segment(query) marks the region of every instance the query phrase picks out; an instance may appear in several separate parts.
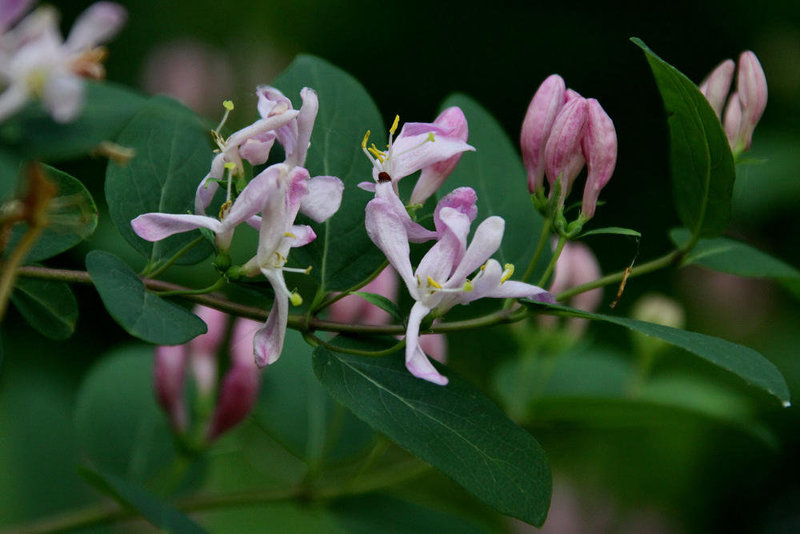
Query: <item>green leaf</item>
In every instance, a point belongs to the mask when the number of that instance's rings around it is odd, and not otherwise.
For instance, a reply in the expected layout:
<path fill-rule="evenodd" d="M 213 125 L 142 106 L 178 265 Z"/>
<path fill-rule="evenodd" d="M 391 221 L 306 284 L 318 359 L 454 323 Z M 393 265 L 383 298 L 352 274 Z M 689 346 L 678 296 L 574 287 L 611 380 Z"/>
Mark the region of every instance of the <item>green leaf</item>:
<path fill-rule="evenodd" d="M 306 164 L 312 176 L 319 175 L 338 176 L 345 185 L 341 207 L 331 219 L 321 224 L 307 221 L 314 227 L 317 237 L 311 244 L 293 250 L 291 255 L 296 263 L 313 266 L 311 274 L 319 280 L 321 292 L 346 290 L 361 282 L 379 267 L 384 260 L 381 252 L 368 238 L 364 223 L 364 209 L 372 194 L 357 188 L 358 183 L 372 180 L 371 164 L 360 149 L 360 144 L 367 130 L 372 132 L 370 140 L 380 147 L 386 142 L 381 116 L 376 106 L 362 85 L 348 74 L 320 58 L 300 54 L 273 84 L 297 103 L 299 91 L 306 86 L 316 90 L 319 100 L 319 108 Z"/>
<path fill-rule="evenodd" d="M 114 474 L 139 483 L 155 480 L 158 474 L 165 472 L 176 458 L 171 435 L 164 415 L 157 405 L 153 389 L 153 347 L 139 344 L 118 349 L 104 354 L 90 370 L 81 384 L 75 401 L 74 424 L 82 452 L 92 465 L 105 472 Z M 160 489 L 151 485 L 149 489 Z"/>
<path fill-rule="evenodd" d="M 77 120 L 64 124 L 56 123 L 39 103 L 32 103 L 22 111 L 0 125 L 0 144 L 8 145 L 10 149 L 21 154 L 27 159 L 45 160 L 68 159 L 87 154 L 103 141 L 109 140 L 113 141 L 124 126 L 146 101 L 141 95 L 129 89 L 109 83 L 99 83 L 87 82 L 83 109 Z"/>
<path fill-rule="evenodd" d="M 750 246 L 732 239 L 722 237 L 711 239 L 701 239 L 683 261 L 684 265 L 699 265 L 713 270 L 745 277 L 770 278 L 786 282 L 800 282 L 800 271 L 788 264 Z M 670 237 L 677 246 L 683 246 L 690 238 L 689 233 L 684 229 L 675 229 L 670 232 Z"/>
<path fill-rule="evenodd" d="M 765 391 L 779 399 L 787 407 L 790 403 L 790 392 L 784 378 L 775 365 L 755 350 L 718 338 L 698 333 L 632 319 L 586 312 L 558 305 L 550 305 L 532 301 L 523 301 L 530 307 L 541 312 L 559 316 L 578 317 L 615 324 L 665 341 L 670 344 L 684 349 L 704 359 L 709 362 L 738 376 L 748 383 Z"/>
<path fill-rule="evenodd" d="M 56 255 L 69 249 L 86 239 L 93 233 L 97 225 L 98 217 L 97 207 L 91 195 L 81 182 L 68 174 L 49 166 L 45 166 L 47 176 L 57 188 L 58 194 L 51 202 L 47 214 L 48 221 L 46 227 L 24 259 L 27 264 L 38 262 Z M 26 222 L 14 226 L 7 251 L 13 250 L 19 240 L 29 228 Z"/>
<path fill-rule="evenodd" d="M 618 235 L 629 236 L 637 238 L 641 238 L 641 233 L 631 229 L 619 227 L 607 227 L 590 230 L 581 234 L 578 239 L 593 235 Z"/>
<path fill-rule="evenodd" d="M 149 260 L 151 265 L 169 258 L 200 235 L 199 231 L 181 233 L 154 243 L 143 240 L 133 232 L 130 221 L 139 215 L 152 212 L 177 213 L 193 212 L 196 188 L 209 170 L 213 154 L 210 148 L 208 130 L 194 113 L 175 101 L 161 96 L 152 98 L 133 118 L 119 135 L 118 142 L 135 150 L 135 157 L 125 164 L 109 163 L 106 176 L 105 192 L 112 220 L 125 239 Z M 178 260 L 178 264 L 194 264 L 204 259 L 212 252 L 212 247 L 204 241 Z"/>
<path fill-rule="evenodd" d="M 157 528 L 176 534 L 202 534 L 208 532 L 191 519 L 167 503 L 162 501 L 143 489 L 123 479 L 109 473 L 103 473 L 83 467 L 79 471 L 82 477 L 98 491 L 114 500 L 124 507 L 136 512 Z"/>
<path fill-rule="evenodd" d="M 446 99 L 441 108 L 459 106 L 466 116 L 469 126 L 469 143 L 476 148 L 475 152 L 464 153 L 459 163 L 437 194 L 438 199 L 457 187 L 468 186 L 474 188 L 478 198 L 478 222 L 492 215 L 502 216 L 506 221 L 504 239 L 495 257 L 502 263 L 513 263 L 523 273 L 533 256 L 545 220 L 533 208 L 527 186 L 527 176 L 516 148 L 494 117 L 476 102 L 465 95 L 457 94 Z M 549 247 L 545 247 L 533 276 L 534 281 L 542 274 L 550 259 Z"/>
<path fill-rule="evenodd" d="M 117 257 L 104 251 L 95 250 L 86 255 L 86 267 L 108 312 L 129 334 L 149 342 L 162 345 L 175 345 L 184 343 L 207 331 L 206 323 L 189 311 L 146 291 L 144 285 L 132 269 Z"/>
<path fill-rule="evenodd" d="M 11 197 L 16 191 L 19 180 L 21 160 L 17 154 L 8 152 L 4 150 L 0 150 L 0 203 Z"/>
<path fill-rule="evenodd" d="M 367 358 L 333 352 L 318 346 L 314 352 L 314 372 L 332 396 L 372 426 L 412 453 L 440 470 L 481 500 L 502 512 L 539 526 L 543 523 L 549 506 L 551 491 L 551 474 L 544 452 L 533 437 L 510 421 L 496 406 L 470 385 L 451 374 L 449 385 L 442 387 L 414 377 L 406 370 L 401 357 Z M 381 343 L 339 339 L 353 347 L 375 349 Z"/>
<path fill-rule="evenodd" d="M 77 302 L 68 284 L 56 281 L 19 278 L 10 298 L 18 310 L 33 328 L 45 336 L 57 340 L 65 340 L 73 334 L 78 316 L 78 307 Z"/>
<path fill-rule="evenodd" d="M 692 230 L 693 235 L 713 237 L 724 232 L 730 219 L 732 193 L 735 176 L 733 157 L 721 124 L 710 105 L 694 83 L 676 69 L 661 59 L 640 40 L 633 37 L 633 42 L 643 50 L 652 70 L 667 112 L 670 137 L 670 162 L 674 196 L 679 216 L 684 225 Z"/>
<path fill-rule="evenodd" d="M 403 323 L 405 318 L 395 303 L 386 297 L 378 294 L 358 291 L 353 293 L 353 295 L 357 295 L 363 298 L 368 302 L 387 312 L 389 314 L 399 323 Z"/>

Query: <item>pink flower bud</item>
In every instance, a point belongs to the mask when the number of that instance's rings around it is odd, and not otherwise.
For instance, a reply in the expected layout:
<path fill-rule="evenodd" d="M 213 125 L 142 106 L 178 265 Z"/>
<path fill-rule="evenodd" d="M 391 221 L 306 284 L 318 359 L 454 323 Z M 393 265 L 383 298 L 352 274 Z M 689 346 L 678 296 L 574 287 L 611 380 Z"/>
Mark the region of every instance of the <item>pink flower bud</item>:
<path fill-rule="evenodd" d="M 184 374 L 186 363 L 186 356 L 185 345 L 178 346 L 156 346 L 153 373 L 154 386 L 157 401 L 167 414 L 170 423 L 173 429 L 181 432 L 186 430 L 188 425 L 188 415 L 184 403 L 183 394 Z"/>
<path fill-rule="evenodd" d="M 582 203 L 582 214 L 588 219 L 593 217 L 600 190 L 607 184 L 611 177 L 615 168 L 617 153 L 617 139 L 615 129 L 612 121 L 602 108 L 598 101 L 594 99 L 587 99 L 588 115 L 586 131 L 582 143 L 583 152 L 586 159 L 588 173 Z"/>
<path fill-rule="evenodd" d="M 527 172 L 529 190 L 532 194 L 542 188 L 545 169 L 545 148 L 557 115 L 565 103 L 565 83 L 559 75 L 554 74 L 550 76 L 539 86 L 530 103 L 523 122 L 520 138 L 520 142 L 523 160 Z"/>
<path fill-rule="evenodd" d="M 238 319 L 234 325 L 231 341 L 231 354 L 232 366 L 224 378 L 215 410 L 206 436 L 209 442 L 213 440 L 243 420 L 252 410 L 258 398 L 260 383 L 260 369 L 256 366 L 253 356 L 253 338 L 257 330 L 261 327 L 260 323 L 244 319 Z"/>
<path fill-rule="evenodd" d="M 388 313 L 357 295 L 349 295 L 333 303 L 330 307 L 331 319 L 337 322 L 348 323 L 374 324 L 376 325 L 387 324 L 391 321 L 391 317 Z M 397 295 L 398 287 L 398 276 L 390 265 L 382 271 L 376 278 L 363 287 L 360 291 L 378 294 L 394 301 Z"/>
<path fill-rule="evenodd" d="M 564 201 L 570 190 L 575 179 L 580 172 L 585 162 L 581 144 L 586 128 L 588 113 L 587 101 L 582 98 L 575 98 L 566 103 L 555 119 L 550 136 L 545 148 L 545 168 L 552 195 L 553 188 L 560 177 L 561 181 L 561 194 L 558 205 L 563 205 Z"/>
<path fill-rule="evenodd" d="M 727 59 L 717 66 L 706 78 L 700 85 L 699 89 L 709 102 L 717 117 L 720 118 L 723 107 L 730 88 L 735 66 L 734 61 Z"/>
<path fill-rule="evenodd" d="M 738 66 L 737 89 L 741 106 L 742 115 L 739 134 L 736 138 L 743 150 L 749 149 L 753 132 L 766 107 L 767 101 L 767 84 L 764 72 L 755 54 L 751 51 L 745 51 L 740 55 Z"/>
<path fill-rule="evenodd" d="M 723 124 L 725 133 L 731 148 L 734 151 L 737 144 L 737 139 L 739 135 L 742 118 L 742 111 L 738 93 L 734 92 L 729 99 L 724 114 L 724 122 Z"/>
<path fill-rule="evenodd" d="M 196 306 L 194 312 L 207 324 L 207 332 L 195 338 L 188 343 L 188 347 L 192 372 L 195 379 L 198 391 L 203 397 L 213 394 L 217 378 L 217 354 L 225 335 L 228 316 L 223 312 L 203 306 Z"/>
<path fill-rule="evenodd" d="M 583 98 L 581 94 L 576 91 L 572 89 L 568 89 L 565 91 L 564 98 L 564 102 L 565 104 L 577 98 Z"/>
<path fill-rule="evenodd" d="M 445 179 L 450 175 L 460 159 L 462 151 L 443 161 L 440 161 L 422 169 L 420 176 L 412 192 L 410 200 L 410 204 L 422 204 L 433 194 L 437 191 Z M 445 134 L 465 142 L 468 140 L 468 126 L 466 118 L 459 107 L 455 106 L 444 109 L 432 123 L 442 129 Z"/>
<path fill-rule="evenodd" d="M 601 277 L 601 272 L 599 264 L 595 256 L 589 247 L 579 242 L 568 242 L 564 247 L 556 263 L 555 274 L 550 290 L 553 295 L 579 285 L 593 281 Z M 570 305 L 578 309 L 590 312 L 595 311 L 601 303 L 603 294 L 602 289 L 598 288 L 574 296 L 570 301 Z M 587 320 L 571 318 L 567 323 L 570 330 L 577 334 L 582 333 L 588 325 Z"/>

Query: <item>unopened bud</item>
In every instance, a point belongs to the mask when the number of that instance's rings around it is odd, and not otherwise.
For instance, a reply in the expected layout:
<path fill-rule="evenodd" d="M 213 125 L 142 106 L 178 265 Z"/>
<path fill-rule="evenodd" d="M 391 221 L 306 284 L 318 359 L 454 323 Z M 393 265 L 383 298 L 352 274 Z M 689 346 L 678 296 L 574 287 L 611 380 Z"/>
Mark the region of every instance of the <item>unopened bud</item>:
<path fill-rule="evenodd" d="M 207 332 L 195 338 L 188 343 L 191 369 L 200 395 L 206 397 L 213 394 L 217 379 L 217 354 L 225 335 L 228 315 L 223 312 L 204 306 L 196 306 L 194 312 L 207 324 Z"/>
<path fill-rule="evenodd" d="M 767 84 L 764 72 L 755 54 L 751 51 L 745 51 L 739 56 L 737 83 L 737 90 L 742 112 L 742 117 L 737 142 L 737 146 L 733 149 L 749 150 L 753 132 L 766 107 L 767 101 Z"/>
<path fill-rule="evenodd" d="M 556 182 L 560 179 L 561 189 L 557 205 L 562 206 L 571 189 L 572 184 L 584 165 L 585 161 L 581 146 L 586 127 L 588 112 L 587 100 L 581 98 L 575 98 L 569 102 L 561 109 L 554 122 L 550 136 L 545 148 L 545 163 L 546 175 L 552 190 Z"/>
<path fill-rule="evenodd" d="M 419 336 L 419 345 L 426 354 L 437 361 L 444 364 L 447 362 L 447 340 L 446 335 L 442 334 L 429 334 Z"/>
<path fill-rule="evenodd" d="M 565 103 L 565 83 L 559 75 L 554 74 L 550 76 L 539 86 L 530 103 L 523 122 L 520 138 L 520 142 L 523 160 L 527 173 L 529 191 L 533 194 L 542 189 L 545 170 L 545 148 L 556 118 Z"/>
<path fill-rule="evenodd" d="M 186 353 L 184 344 L 177 346 L 156 346 L 153 373 L 154 389 L 158 403 L 166 413 L 171 426 L 177 431 L 182 432 L 188 428 L 188 416 L 184 402 L 183 393 L 184 377 L 186 362 Z"/>
<path fill-rule="evenodd" d="M 601 277 L 601 270 L 597 259 L 589 247 L 579 242 L 567 242 L 562 250 L 555 267 L 555 275 L 549 291 L 555 295 L 573 287 L 594 281 Z M 572 307 L 589 312 L 595 311 L 599 306 L 602 300 L 603 292 L 600 287 L 586 292 L 580 293 L 571 298 L 569 303 Z M 572 318 L 567 322 L 569 330 L 578 335 L 582 333 L 588 325 L 588 320 Z"/>
<path fill-rule="evenodd" d="M 443 161 L 440 161 L 422 169 L 420 176 L 412 192 L 410 199 L 410 204 L 422 204 L 433 194 L 437 191 L 445 179 L 451 174 L 463 154 L 460 152 Z M 438 115 L 433 124 L 441 129 L 443 135 L 454 137 L 465 142 L 468 140 L 468 124 L 462 110 L 457 105 L 446 109 Z"/>
<path fill-rule="evenodd" d="M 599 193 L 611 178 L 615 167 L 617 154 L 617 139 L 613 122 L 595 99 L 587 99 L 588 112 L 587 127 L 582 143 L 583 152 L 585 156 L 588 172 L 582 203 L 581 212 L 586 219 L 593 218 Z"/>
<path fill-rule="evenodd" d="M 632 309 L 631 316 L 638 320 L 675 328 L 683 328 L 685 324 L 685 315 L 683 310 L 677 302 L 667 297 L 657 294 L 647 294 L 639 299 Z M 634 330 L 632 337 L 634 343 L 642 355 L 655 355 L 669 346 L 666 342 L 658 338 L 651 337 Z"/>
<path fill-rule="evenodd" d="M 700 85 L 699 89 L 706 98 L 714 111 L 717 117 L 720 118 L 725 101 L 730 89 L 731 84 L 735 67 L 734 61 L 727 59 L 717 66 L 706 78 Z"/>
<path fill-rule="evenodd" d="M 733 93 L 729 99 L 725 110 L 723 126 L 727 139 L 732 150 L 736 150 L 737 139 L 739 135 L 742 118 L 742 112 L 740 103 L 738 93 Z"/>

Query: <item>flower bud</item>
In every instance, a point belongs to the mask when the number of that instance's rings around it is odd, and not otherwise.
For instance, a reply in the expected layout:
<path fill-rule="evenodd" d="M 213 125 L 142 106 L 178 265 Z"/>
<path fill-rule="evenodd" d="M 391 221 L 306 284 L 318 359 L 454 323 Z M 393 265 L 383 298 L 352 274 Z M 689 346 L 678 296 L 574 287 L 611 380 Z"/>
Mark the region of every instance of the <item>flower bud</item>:
<path fill-rule="evenodd" d="M 423 204 L 431 195 L 437 191 L 445 179 L 450 175 L 460 159 L 462 151 L 443 161 L 440 161 L 422 169 L 420 176 L 412 192 L 410 200 L 410 204 Z M 468 124 L 462 110 L 457 105 L 446 109 L 438 115 L 432 124 L 442 129 L 443 133 L 465 142 L 468 140 Z"/>
<path fill-rule="evenodd" d="M 565 83 L 559 75 L 553 74 L 546 79 L 539 87 L 531 100 L 524 119 L 520 137 L 520 142 L 523 160 L 527 172 L 529 190 L 532 194 L 542 189 L 545 169 L 545 148 L 557 115 L 564 105 L 565 101 Z"/>
<path fill-rule="evenodd" d="M 617 139 L 613 122 L 595 99 L 587 99 L 588 114 L 586 132 L 582 141 L 582 146 L 586 161 L 588 173 L 583 196 L 581 212 L 586 219 L 593 218 L 600 190 L 607 184 L 611 177 L 615 168 L 617 153 Z"/>
<path fill-rule="evenodd" d="M 546 175 L 552 191 L 557 181 L 561 179 L 561 195 L 559 199 L 559 206 L 563 206 L 564 200 L 570 191 L 572 184 L 584 165 L 585 159 L 582 150 L 581 144 L 586 128 L 588 109 L 587 101 L 582 98 L 574 98 L 563 107 L 554 121 L 551 133 L 545 148 L 545 163 Z"/>
<path fill-rule="evenodd" d="M 699 89 L 706 98 L 714 111 L 717 117 L 720 118 L 723 107 L 730 88 L 735 66 L 734 61 L 727 59 L 717 66 L 706 78 L 700 85 Z"/>
<path fill-rule="evenodd" d="M 742 116 L 735 149 L 748 150 L 750 147 L 752 135 L 756 125 L 764 112 L 767 102 L 767 84 L 764 72 L 755 54 L 751 51 L 745 51 L 739 56 L 737 83 L 737 89 L 742 112 Z"/>
<path fill-rule="evenodd" d="M 195 338 L 188 343 L 188 349 L 190 356 L 190 364 L 198 391 L 204 397 L 213 394 L 217 379 L 217 354 L 226 332 L 227 322 L 227 315 L 223 312 L 204 306 L 196 306 L 194 312 L 207 324 L 207 332 Z"/>
<path fill-rule="evenodd" d="M 731 149 L 735 150 L 742 120 L 742 111 L 738 93 L 734 92 L 729 99 L 725 111 L 723 124 L 725 133 L 730 145 Z"/>
<path fill-rule="evenodd" d="M 667 297 L 657 294 L 647 294 L 640 298 L 632 309 L 631 316 L 638 320 L 675 328 L 683 328 L 685 324 L 685 318 L 684 311 L 677 302 Z M 639 353 L 651 358 L 670 346 L 661 339 L 649 336 L 637 331 L 632 331 L 632 339 Z"/>
<path fill-rule="evenodd" d="M 555 268 L 555 275 L 549 291 L 554 295 L 576 286 L 593 281 L 601 277 L 601 272 L 599 264 L 591 249 L 582 243 L 578 242 L 567 242 L 564 247 L 557 261 Z M 600 287 L 574 296 L 569 303 L 572 307 L 589 312 L 595 311 L 599 306 L 602 300 L 603 292 Z M 588 325 L 588 321 L 584 319 L 570 318 L 567 323 L 570 330 L 576 335 L 582 333 Z"/>
<path fill-rule="evenodd" d="M 419 341 L 419 345 L 426 354 L 437 361 L 444 364 L 447 360 L 447 339 L 445 334 L 429 334 L 420 336 Z"/>
<path fill-rule="evenodd" d="M 184 374 L 186 363 L 186 356 L 185 345 L 156 347 L 153 374 L 154 387 L 158 403 L 167 414 L 171 426 L 177 431 L 182 432 L 188 428 L 188 416 L 184 402 L 183 395 Z"/>
<path fill-rule="evenodd" d="M 252 410 L 257 400 L 260 384 L 260 371 L 256 365 L 253 356 L 253 338 L 256 331 L 262 326 L 258 322 L 245 319 L 238 319 L 234 324 L 230 345 L 231 367 L 223 381 L 216 406 L 207 435 L 208 441 L 212 441 L 244 419 Z"/>

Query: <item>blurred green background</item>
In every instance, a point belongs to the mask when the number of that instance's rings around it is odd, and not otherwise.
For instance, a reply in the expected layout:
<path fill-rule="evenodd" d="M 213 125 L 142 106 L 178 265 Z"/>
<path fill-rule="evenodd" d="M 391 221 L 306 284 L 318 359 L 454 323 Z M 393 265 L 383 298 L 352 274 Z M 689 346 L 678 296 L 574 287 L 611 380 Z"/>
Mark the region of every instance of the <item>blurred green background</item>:
<path fill-rule="evenodd" d="M 181 88 L 198 99 L 189 103 L 212 122 L 219 120 L 223 98 L 232 98 L 240 111 L 234 121 L 252 118 L 255 85 L 268 83 L 300 52 L 322 56 L 363 82 L 389 123 L 396 113 L 404 120 L 432 121 L 440 102 L 453 91 L 474 97 L 499 119 L 512 139 L 516 139 L 528 102 L 541 81 L 552 72 L 561 74 L 571 89 L 598 99 L 615 122 L 620 147 L 616 174 L 603 193 L 594 226 L 627 226 L 643 232 L 638 256 L 646 260 L 668 249 L 667 230 L 677 225 L 668 178 L 666 120 L 660 99 L 642 52 L 627 40 L 639 36 L 657 53 L 698 83 L 717 63 L 746 49 L 755 50 L 766 72 L 770 92 L 768 108 L 754 136 L 752 156 L 759 163 L 740 166 L 734 197 L 734 220 L 729 234 L 800 266 L 800 222 L 795 214 L 800 192 L 800 2 L 678 1 L 666 3 L 404 2 L 257 1 L 139 0 L 125 3 L 130 21 L 110 47 L 107 79 L 147 90 Z M 661 372 L 696 373 L 744 393 L 770 438 L 760 438 L 733 424 L 681 410 L 647 411 L 640 416 L 615 407 L 596 417 L 533 418 L 531 429 L 551 456 L 557 481 L 550 532 L 800 532 L 800 412 L 794 407 L 783 410 L 731 379 L 672 351 Z M 0 395 L 0 526 L 92 501 L 93 495 L 74 473 L 81 456 L 72 420 L 77 387 L 94 360 L 127 337 L 106 317 L 92 288 L 77 288 L 82 312 L 76 337 L 59 344 L 40 339 L 14 311 L 4 321 Z M 794 391 L 800 390 L 800 307 L 788 292 L 768 282 L 740 279 L 691 268 L 630 281 L 617 311 L 625 314 L 640 295 L 655 288 L 685 301 L 689 328 L 754 347 L 776 363 Z M 599 237 L 588 240 L 606 273 L 622 269 L 632 261 L 638 247 L 621 237 Z M 103 161 L 73 163 L 69 169 L 88 184 L 99 203 L 102 199 Z M 617 350 L 627 350 L 629 341 L 619 330 L 592 328 L 589 336 Z M 65 28 L 90 2 L 60 2 Z M 163 64 L 163 53 L 177 45 L 193 52 Z M 451 362 L 470 376 L 470 361 L 458 363 L 458 342 L 451 341 Z M 68 265 L 82 269 L 81 250 L 61 258 Z M 557 531 L 565 516 L 577 522 Z M 304 527 L 312 531 L 320 525 L 310 519 Z M 616 292 L 607 289 L 606 305 Z"/>

